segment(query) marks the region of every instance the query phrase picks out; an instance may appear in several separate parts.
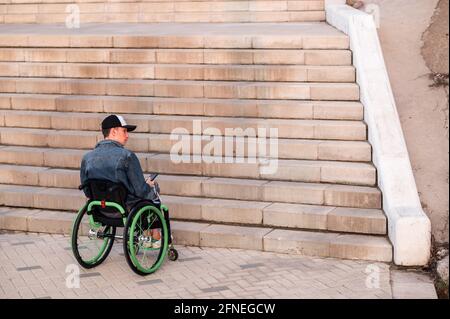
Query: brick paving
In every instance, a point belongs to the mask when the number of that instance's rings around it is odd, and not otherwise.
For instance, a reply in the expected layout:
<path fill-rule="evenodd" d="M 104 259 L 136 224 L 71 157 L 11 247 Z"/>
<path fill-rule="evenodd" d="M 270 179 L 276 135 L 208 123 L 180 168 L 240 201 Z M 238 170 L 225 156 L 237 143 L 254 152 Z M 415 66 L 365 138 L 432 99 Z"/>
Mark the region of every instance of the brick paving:
<path fill-rule="evenodd" d="M 391 271 L 391 265 L 386 263 L 300 256 L 238 249 L 177 246 L 180 256 L 178 260 L 174 262 L 167 260 L 157 272 L 146 277 L 136 276 L 128 266 L 122 252 L 122 245 L 116 241 L 111 253 L 104 263 L 93 269 L 87 270 L 79 267 L 70 249 L 70 237 L 61 235 L 2 232 L 0 236 L 0 298 L 151 298 L 290 298 L 300 299 L 307 298 L 367 298 L 386 299 L 395 298 L 395 290 L 402 294 L 402 288 L 408 286 L 408 295 L 403 294 L 396 297 L 434 298 L 435 293 L 428 279 L 422 273 L 412 276 L 405 271 Z M 68 288 L 66 282 L 70 283 L 70 266 L 80 270 L 79 288 Z M 410 290 L 415 280 L 419 281 L 422 290 Z"/>

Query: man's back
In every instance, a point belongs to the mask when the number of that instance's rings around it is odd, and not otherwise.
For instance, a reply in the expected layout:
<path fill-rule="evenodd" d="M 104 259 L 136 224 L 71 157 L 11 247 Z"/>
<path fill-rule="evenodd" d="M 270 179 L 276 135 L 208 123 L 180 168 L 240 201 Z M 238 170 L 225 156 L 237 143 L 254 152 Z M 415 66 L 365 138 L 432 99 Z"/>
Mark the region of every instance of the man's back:
<path fill-rule="evenodd" d="M 145 181 L 139 161 L 136 155 L 132 152 L 126 149 L 118 142 L 106 139 L 96 144 L 95 148 L 84 156 L 81 164 L 80 175 L 80 179 L 82 184 L 89 179 L 105 179 L 117 183 L 122 183 L 127 189 L 129 193 L 127 200 L 127 206 L 130 207 L 141 199 L 148 199 L 158 204 L 159 199 L 153 188 L 150 187 Z"/>

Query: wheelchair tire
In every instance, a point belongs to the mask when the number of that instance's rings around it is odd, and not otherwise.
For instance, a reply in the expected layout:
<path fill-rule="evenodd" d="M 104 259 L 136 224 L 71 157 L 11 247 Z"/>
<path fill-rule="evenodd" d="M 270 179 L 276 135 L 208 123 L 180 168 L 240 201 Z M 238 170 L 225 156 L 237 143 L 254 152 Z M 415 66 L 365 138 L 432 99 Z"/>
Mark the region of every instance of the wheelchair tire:
<path fill-rule="evenodd" d="M 81 266 L 88 269 L 98 266 L 107 258 L 112 248 L 116 231 L 116 227 L 112 226 L 96 225 L 99 226 L 95 231 L 99 231 L 101 227 L 103 228 L 102 233 L 105 233 L 109 236 L 104 238 L 95 237 L 97 238 L 92 238 L 81 233 L 82 229 L 89 218 L 87 214 L 87 210 L 88 202 L 84 207 L 80 209 L 75 219 L 72 231 L 71 244 L 73 253 L 76 259 Z M 89 226 L 90 230 L 92 230 L 93 226 Z"/>
<path fill-rule="evenodd" d="M 168 246 L 168 232 L 166 223 L 163 215 L 159 209 L 150 205 L 133 210 L 129 215 L 124 230 L 124 237 L 123 244 L 124 254 L 131 269 L 137 274 L 143 276 L 149 275 L 160 268 L 167 254 Z M 161 244 L 159 248 L 145 247 L 148 242 L 143 242 L 142 238 L 149 238 L 144 234 L 152 229 L 152 225 L 156 225 L 160 226 Z"/>
<path fill-rule="evenodd" d="M 176 261 L 178 258 L 179 257 L 178 252 L 175 248 L 170 248 L 168 252 L 168 256 L 169 260 L 174 261 Z"/>

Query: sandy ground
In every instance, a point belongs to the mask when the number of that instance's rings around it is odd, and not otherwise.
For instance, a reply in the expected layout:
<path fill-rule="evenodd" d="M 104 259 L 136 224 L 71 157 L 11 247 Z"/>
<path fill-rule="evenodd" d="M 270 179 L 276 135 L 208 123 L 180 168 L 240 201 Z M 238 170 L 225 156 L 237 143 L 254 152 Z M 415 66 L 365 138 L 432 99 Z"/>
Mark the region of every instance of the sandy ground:
<path fill-rule="evenodd" d="M 448 242 L 449 234 L 448 222 L 449 216 L 449 157 L 448 110 L 448 89 L 430 87 L 433 82 L 428 78 L 431 72 L 444 72 L 448 74 L 448 0 L 413 0 L 366 0 L 367 4 L 373 3 L 378 5 L 380 9 L 380 26 L 379 33 L 383 51 L 395 97 L 413 169 L 423 208 L 431 219 L 433 235 L 438 243 Z"/>

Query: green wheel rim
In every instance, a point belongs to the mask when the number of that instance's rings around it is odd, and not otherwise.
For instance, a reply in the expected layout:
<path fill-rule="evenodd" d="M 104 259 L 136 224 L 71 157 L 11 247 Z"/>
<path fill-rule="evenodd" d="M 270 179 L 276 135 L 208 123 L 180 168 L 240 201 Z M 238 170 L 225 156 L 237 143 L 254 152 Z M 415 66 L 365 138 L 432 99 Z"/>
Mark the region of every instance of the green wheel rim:
<path fill-rule="evenodd" d="M 161 212 L 156 208 L 151 206 L 147 206 L 140 209 L 133 218 L 131 226 L 129 232 L 128 244 L 130 252 L 130 257 L 133 263 L 139 271 L 149 274 L 157 270 L 162 265 L 165 256 L 167 252 L 168 246 L 167 226 L 163 216 Z M 134 239 L 135 235 L 136 225 L 142 214 L 147 211 L 150 211 L 156 214 L 161 222 L 163 238 L 163 241 L 157 261 L 149 268 L 143 267 L 137 258 L 137 253 L 135 248 Z"/>

